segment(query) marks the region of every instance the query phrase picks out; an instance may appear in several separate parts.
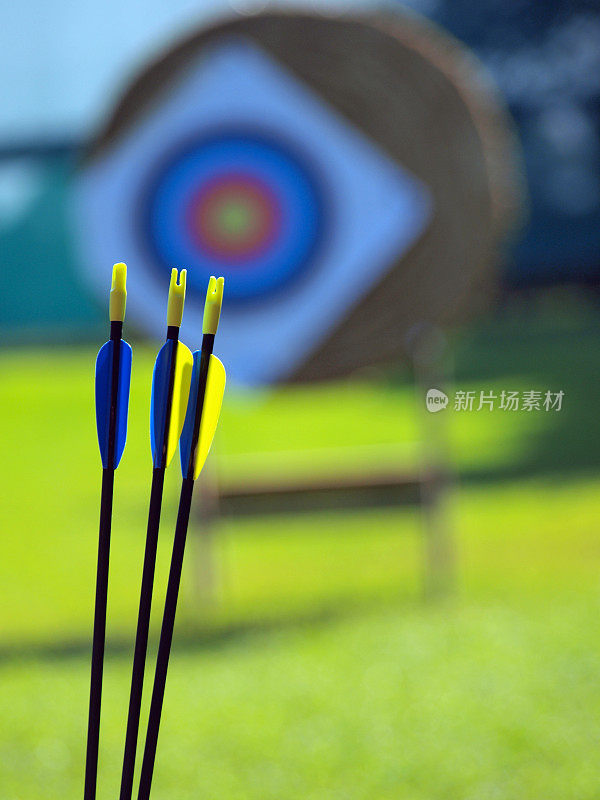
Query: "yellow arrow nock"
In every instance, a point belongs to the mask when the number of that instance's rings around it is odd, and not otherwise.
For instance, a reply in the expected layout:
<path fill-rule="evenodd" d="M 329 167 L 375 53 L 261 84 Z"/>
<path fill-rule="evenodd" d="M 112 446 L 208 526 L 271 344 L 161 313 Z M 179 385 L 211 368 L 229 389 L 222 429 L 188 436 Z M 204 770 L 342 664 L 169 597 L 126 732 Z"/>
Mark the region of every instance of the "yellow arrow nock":
<path fill-rule="evenodd" d="M 127 267 L 125 263 L 120 262 L 113 265 L 111 292 L 110 290 L 109 311 L 110 321 L 124 321 L 127 295 L 126 284 Z"/>
<path fill-rule="evenodd" d="M 173 268 L 171 272 L 167 312 L 167 326 L 181 327 L 186 291 L 186 280 L 187 272 L 184 268 L 179 275 L 179 283 L 177 279 L 178 275 L 177 269 Z"/>
<path fill-rule="evenodd" d="M 205 304 L 203 320 L 203 334 L 216 334 L 219 322 L 223 297 L 224 279 L 223 277 L 216 278 L 211 276 L 209 282 Z"/>

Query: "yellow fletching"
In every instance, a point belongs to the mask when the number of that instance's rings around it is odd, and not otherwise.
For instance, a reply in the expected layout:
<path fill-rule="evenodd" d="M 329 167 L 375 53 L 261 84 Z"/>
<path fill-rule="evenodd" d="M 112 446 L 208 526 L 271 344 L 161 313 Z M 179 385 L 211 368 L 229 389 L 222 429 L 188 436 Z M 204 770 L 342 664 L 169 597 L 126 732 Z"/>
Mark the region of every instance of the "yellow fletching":
<path fill-rule="evenodd" d="M 166 466 L 169 465 L 176 451 L 185 418 L 189 394 L 193 363 L 193 357 L 190 349 L 181 342 L 177 342 L 172 402 L 172 410 L 170 418 L 167 445 Z"/>
<path fill-rule="evenodd" d="M 215 356 L 211 354 L 208 370 L 206 387 L 200 427 L 198 445 L 196 451 L 196 460 L 193 479 L 197 479 L 201 472 L 211 447 L 220 414 L 226 381 L 225 369 L 221 361 Z"/>

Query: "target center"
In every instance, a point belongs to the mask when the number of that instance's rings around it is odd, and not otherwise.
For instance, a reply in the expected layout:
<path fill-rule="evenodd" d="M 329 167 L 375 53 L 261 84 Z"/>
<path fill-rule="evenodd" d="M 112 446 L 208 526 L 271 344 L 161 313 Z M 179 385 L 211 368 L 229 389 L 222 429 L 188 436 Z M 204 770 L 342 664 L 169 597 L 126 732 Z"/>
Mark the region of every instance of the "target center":
<path fill-rule="evenodd" d="M 216 232 L 222 234 L 227 240 L 239 240 L 249 236 L 256 230 L 259 220 L 255 209 L 246 199 L 238 197 L 226 198 L 215 210 L 214 221 Z"/>

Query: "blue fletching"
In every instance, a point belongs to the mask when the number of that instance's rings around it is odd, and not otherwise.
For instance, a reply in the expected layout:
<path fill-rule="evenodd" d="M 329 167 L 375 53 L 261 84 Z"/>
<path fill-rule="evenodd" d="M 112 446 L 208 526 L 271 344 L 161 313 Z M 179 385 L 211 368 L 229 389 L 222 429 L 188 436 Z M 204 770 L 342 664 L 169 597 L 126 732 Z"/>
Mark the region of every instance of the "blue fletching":
<path fill-rule="evenodd" d="M 161 348 L 156 359 L 153 374 L 150 419 L 150 430 L 151 446 L 154 468 L 164 466 L 163 457 L 163 445 L 165 429 L 170 376 L 172 360 L 174 356 L 176 342 L 169 340 Z"/>
<path fill-rule="evenodd" d="M 180 454 L 182 474 L 185 479 L 187 474 L 193 443 L 194 426 L 196 411 L 198 388 L 201 355 L 201 351 L 198 350 L 193 353 L 193 364 L 189 397 L 185 419 L 180 440 Z"/>
<path fill-rule="evenodd" d="M 113 357 L 115 342 L 111 340 L 103 345 L 98 354 L 96 362 L 95 384 L 97 432 L 103 468 L 110 467 L 108 449 Z M 127 342 L 120 340 L 119 380 L 117 398 L 117 407 L 115 437 L 115 448 L 113 468 L 118 466 L 126 443 L 129 396 L 132 359 L 132 351 L 130 346 Z"/>

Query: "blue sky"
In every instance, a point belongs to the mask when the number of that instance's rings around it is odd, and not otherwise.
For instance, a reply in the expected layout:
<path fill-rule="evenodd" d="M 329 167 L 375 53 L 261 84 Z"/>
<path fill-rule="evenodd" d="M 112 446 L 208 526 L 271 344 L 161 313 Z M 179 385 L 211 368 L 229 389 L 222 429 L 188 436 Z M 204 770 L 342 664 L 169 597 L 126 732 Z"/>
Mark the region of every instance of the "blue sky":
<path fill-rule="evenodd" d="M 0 28 L 0 143 L 9 144 L 24 139 L 47 137 L 77 139 L 88 133 L 112 105 L 116 95 L 153 54 L 159 53 L 178 37 L 188 34 L 191 28 L 221 16 L 265 6 L 258 0 L 104 0 L 0 0 L 2 24 Z M 312 0 L 304 7 L 315 8 L 349 9 L 364 4 L 353 0 Z M 269 6 L 290 6 L 289 0 L 279 0 Z"/>

